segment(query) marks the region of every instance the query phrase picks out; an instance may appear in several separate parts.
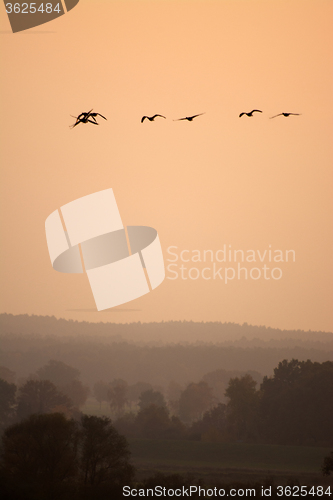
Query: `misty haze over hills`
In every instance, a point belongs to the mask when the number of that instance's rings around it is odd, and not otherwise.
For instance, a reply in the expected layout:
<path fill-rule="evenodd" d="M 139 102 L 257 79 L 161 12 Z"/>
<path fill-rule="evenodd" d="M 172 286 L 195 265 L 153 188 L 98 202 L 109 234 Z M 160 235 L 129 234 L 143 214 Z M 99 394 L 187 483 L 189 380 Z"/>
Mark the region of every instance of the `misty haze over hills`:
<path fill-rule="evenodd" d="M 277 345 L 289 347 L 299 345 L 327 349 L 333 349 L 333 332 L 294 330 L 283 330 L 262 326 L 253 326 L 246 323 L 242 325 L 233 323 L 178 321 L 142 323 L 92 323 L 61 319 L 48 316 L 0 314 L 0 334 L 21 334 L 54 335 L 58 337 L 72 336 L 93 336 L 100 341 L 122 341 L 138 343 L 168 344 L 173 343 L 226 343 L 237 345 L 249 344 L 254 345 Z"/>
<path fill-rule="evenodd" d="M 199 381 L 206 375 L 216 370 L 238 371 L 240 372 L 255 371 L 262 375 L 271 375 L 279 362 L 284 359 L 310 360 L 320 362 L 333 360 L 333 334 L 324 332 L 284 331 L 263 327 L 225 323 L 205 323 L 183 322 L 151 323 L 145 324 L 137 323 L 125 324 L 80 322 L 49 317 L 1 314 L 0 319 L 0 336 L 2 349 L 0 364 L 16 374 L 16 381 L 34 376 L 37 370 L 51 359 L 61 361 L 78 369 L 81 373 L 80 379 L 91 386 L 98 380 L 110 381 L 120 378 L 131 384 L 138 382 L 147 382 L 164 388 L 173 380 L 180 384 Z"/>

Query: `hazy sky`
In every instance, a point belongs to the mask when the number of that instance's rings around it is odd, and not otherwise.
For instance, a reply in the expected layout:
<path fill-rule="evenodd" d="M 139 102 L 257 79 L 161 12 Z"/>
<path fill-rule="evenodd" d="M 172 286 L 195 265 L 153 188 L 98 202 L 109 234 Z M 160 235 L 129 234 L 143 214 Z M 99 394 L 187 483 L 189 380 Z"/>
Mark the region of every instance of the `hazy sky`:
<path fill-rule="evenodd" d="M 167 320 L 226 321 L 292 329 L 333 330 L 332 305 L 332 161 L 333 70 L 332 1 L 172 0 L 81 0 L 78 6 L 61 18 L 23 33 L 12 34 L 3 3 L 0 7 L 1 79 L 1 313 L 50 315 L 88 321 L 142 322 Z M 77 198 L 109 187 L 113 189 L 124 225 L 150 225 L 158 230 L 167 267 L 172 262 L 168 247 L 177 247 L 177 266 L 187 266 L 187 279 L 167 279 L 176 275 L 167 269 L 165 280 L 156 290 L 130 303 L 98 314 L 86 276 L 56 273 L 52 268 L 45 240 L 45 219 L 57 208 Z M 258 250 L 265 261 L 240 263 L 247 269 L 248 279 L 237 279 L 237 262 L 180 262 L 180 251 L 187 259 L 194 250 L 221 250 L 225 249 Z M 88 124 L 69 129 L 75 115 L 92 108 L 108 118 L 97 127 Z M 268 262 L 268 250 L 278 250 L 295 252 L 295 262 Z M 214 263 L 224 277 L 225 267 L 236 269 L 234 280 L 212 279 Z M 266 264 L 269 279 L 249 277 L 252 268 L 261 268 Z M 140 124 L 141 116 L 161 113 L 168 118 Z M 192 122 L 172 120 L 199 113 L 206 113 Z M 238 118 L 239 112 L 260 109 L 264 113 Z M 302 113 L 291 117 L 268 118 L 280 112 Z M 271 268 L 281 269 L 281 279 L 270 278 Z M 192 266 L 192 277 L 208 268 L 197 280 L 188 278 L 188 269 Z"/>

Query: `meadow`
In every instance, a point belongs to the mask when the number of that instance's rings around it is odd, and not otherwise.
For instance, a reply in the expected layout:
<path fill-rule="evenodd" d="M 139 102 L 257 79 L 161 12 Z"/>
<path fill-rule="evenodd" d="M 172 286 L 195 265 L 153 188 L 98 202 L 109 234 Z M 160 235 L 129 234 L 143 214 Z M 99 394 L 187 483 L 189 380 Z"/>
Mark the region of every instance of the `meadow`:
<path fill-rule="evenodd" d="M 330 454 L 331 448 L 308 446 L 291 446 L 222 442 L 210 442 L 187 440 L 172 440 L 128 438 L 133 464 L 137 470 L 137 478 L 142 479 L 152 475 L 158 471 L 168 474 L 176 473 L 190 475 L 197 479 L 202 479 L 208 483 L 241 481 L 239 482 L 257 481 L 262 484 L 268 480 L 277 484 L 286 484 L 291 481 L 296 481 L 304 485 L 311 485 L 315 484 L 328 485 L 332 483 L 332 478 L 324 478 L 320 470 L 324 457 Z M 101 406 L 94 398 L 89 398 L 82 409 L 84 413 L 99 416 L 104 415 L 114 419 L 109 404 L 103 402 Z"/>
<path fill-rule="evenodd" d="M 136 468 L 138 477 L 143 478 L 156 472 L 189 474 L 196 478 L 202 478 L 206 482 L 257 481 L 262 483 L 268 479 L 276 484 L 286 484 L 293 480 L 305 485 L 320 484 L 330 484 L 328 479 L 323 478 L 320 469 L 324 456 L 329 454 L 330 449 L 319 447 L 285 446 L 238 443 L 223 443 L 180 440 L 162 440 L 128 439 L 132 455 L 132 461 Z"/>

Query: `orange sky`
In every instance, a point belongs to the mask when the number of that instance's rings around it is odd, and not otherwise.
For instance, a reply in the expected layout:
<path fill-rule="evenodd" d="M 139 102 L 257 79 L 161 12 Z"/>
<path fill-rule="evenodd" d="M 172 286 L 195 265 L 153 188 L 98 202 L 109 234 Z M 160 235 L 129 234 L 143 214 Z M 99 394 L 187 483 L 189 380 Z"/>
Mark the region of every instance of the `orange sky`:
<path fill-rule="evenodd" d="M 56 21 L 13 35 L 2 3 L 0 13 L 2 125 L 1 130 L 1 313 L 50 315 L 88 321 L 140 322 L 169 320 L 226 321 L 292 329 L 333 330 L 332 318 L 332 83 L 332 1 L 150 0 L 80 0 L 79 5 Z M 150 225 L 158 230 L 167 266 L 170 245 L 182 250 L 221 250 L 224 245 L 243 250 L 294 249 L 297 261 L 273 264 L 283 272 L 281 280 L 242 280 L 166 279 L 156 290 L 128 304 L 97 313 L 86 275 L 59 274 L 51 268 L 43 226 L 48 215 L 62 205 L 80 197 L 112 186 L 124 225 Z M 71 131 L 72 116 L 92 108 L 109 118 L 98 127 L 82 124 Z M 161 113 L 168 119 L 140 124 L 141 115 Z M 206 113 L 190 123 L 173 119 L 202 112 Z M 300 112 L 302 116 L 268 118 L 283 111 Z M 238 117 L 240 111 L 264 110 L 252 118 Z M 204 264 L 182 264 L 202 270 Z M 246 263 L 248 270 L 263 263 Z"/>

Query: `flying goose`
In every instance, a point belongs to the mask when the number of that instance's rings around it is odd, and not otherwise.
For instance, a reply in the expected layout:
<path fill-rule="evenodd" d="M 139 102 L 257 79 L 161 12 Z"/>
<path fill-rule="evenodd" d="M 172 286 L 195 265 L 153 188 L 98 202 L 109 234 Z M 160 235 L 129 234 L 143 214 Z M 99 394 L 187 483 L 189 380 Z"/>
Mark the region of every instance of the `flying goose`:
<path fill-rule="evenodd" d="M 283 112 L 283 113 L 278 114 L 274 116 L 270 117 L 270 119 L 274 118 L 278 116 L 290 117 L 288 116 L 293 115 L 299 116 L 301 114 L 297 113 L 287 113 Z"/>
<path fill-rule="evenodd" d="M 244 112 L 240 113 L 239 117 L 243 117 L 241 116 L 246 115 L 249 117 L 253 117 L 253 113 L 256 112 L 262 113 L 262 111 L 261 110 L 253 109 L 252 111 L 247 113 L 248 112 Z"/>
<path fill-rule="evenodd" d="M 206 113 L 199 113 L 201 114 L 192 115 L 194 116 L 189 116 L 182 118 L 174 120 L 175 121 L 185 120 L 189 121 L 193 121 L 193 119 Z"/>
<path fill-rule="evenodd" d="M 146 115 L 141 118 L 141 122 L 142 124 L 144 120 L 147 119 L 150 121 L 154 121 L 156 117 L 161 117 L 165 119 L 166 117 L 162 115 L 158 114 L 156 114 L 152 116 L 151 117 L 147 116 Z"/>
<path fill-rule="evenodd" d="M 92 108 L 91 110 L 87 112 L 83 112 L 79 115 L 76 117 L 72 115 L 71 116 L 75 118 L 76 118 L 76 122 L 70 127 L 73 128 L 79 124 L 80 123 L 88 123 L 88 122 L 93 124 L 98 125 L 98 123 L 96 119 L 96 116 L 100 116 L 106 120 L 107 120 L 104 116 L 98 113 L 92 113 Z"/>

